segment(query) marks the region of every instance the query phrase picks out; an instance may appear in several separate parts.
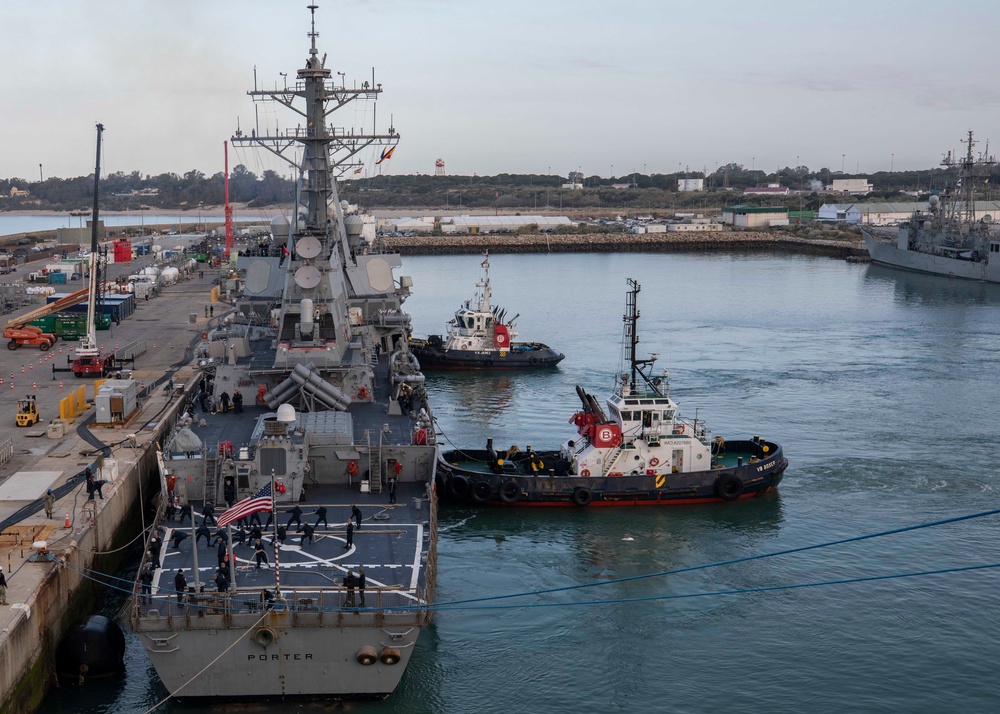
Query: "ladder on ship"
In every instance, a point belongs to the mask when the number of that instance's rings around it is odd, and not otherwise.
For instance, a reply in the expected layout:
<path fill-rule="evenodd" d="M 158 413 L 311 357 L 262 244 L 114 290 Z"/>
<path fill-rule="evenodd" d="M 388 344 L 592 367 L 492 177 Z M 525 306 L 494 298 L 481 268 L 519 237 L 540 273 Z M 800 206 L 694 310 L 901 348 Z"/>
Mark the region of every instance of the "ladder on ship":
<path fill-rule="evenodd" d="M 372 458 L 372 451 L 369 451 L 369 488 L 371 493 L 382 493 L 383 470 L 382 463 L 382 446 L 380 437 L 380 443 L 378 448 L 374 453 L 374 461 Z"/>
<path fill-rule="evenodd" d="M 207 451 L 204 461 L 204 471 L 203 475 L 204 491 L 204 500 L 206 504 L 210 504 L 214 506 L 216 501 L 218 476 L 221 444 L 215 452 Z"/>
<path fill-rule="evenodd" d="M 601 476 L 607 476 L 610 470 L 610 468 L 624 448 L 624 444 L 622 443 L 617 446 L 605 459 L 602 465 L 602 471 Z"/>

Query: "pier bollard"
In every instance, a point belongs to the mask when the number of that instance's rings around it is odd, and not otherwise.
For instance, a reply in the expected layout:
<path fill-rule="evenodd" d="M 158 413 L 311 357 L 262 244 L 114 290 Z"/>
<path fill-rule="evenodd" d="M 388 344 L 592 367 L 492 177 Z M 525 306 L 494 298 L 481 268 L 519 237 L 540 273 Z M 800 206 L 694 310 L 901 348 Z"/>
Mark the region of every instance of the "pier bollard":
<path fill-rule="evenodd" d="M 70 519 L 68 511 L 67 513 L 66 511 L 64 525 L 64 529 L 68 529 L 71 527 L 70 524 Z"/>

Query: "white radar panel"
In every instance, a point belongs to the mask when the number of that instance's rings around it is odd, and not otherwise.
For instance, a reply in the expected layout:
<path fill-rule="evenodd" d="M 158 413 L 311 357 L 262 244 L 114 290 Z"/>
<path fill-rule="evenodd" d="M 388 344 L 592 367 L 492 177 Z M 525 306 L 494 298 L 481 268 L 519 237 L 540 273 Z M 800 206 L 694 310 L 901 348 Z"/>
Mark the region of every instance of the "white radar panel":
<path fill-rule="evenodd" d="M 296 253 L 300 258 L 311 259 L 319 256 L 322 249 L 320 241 L 315 236 L 305 236 L 296 242 L 295 247 Z"/>
<path fill-rule="evenodd" d="M 318 268 L 311 266 L 302 266 L 295 271 L 294 278 L 296 285 L 304 289 L 309 289 L 314 288 L 320 284 L 321 280 L 321 274 Z"/>

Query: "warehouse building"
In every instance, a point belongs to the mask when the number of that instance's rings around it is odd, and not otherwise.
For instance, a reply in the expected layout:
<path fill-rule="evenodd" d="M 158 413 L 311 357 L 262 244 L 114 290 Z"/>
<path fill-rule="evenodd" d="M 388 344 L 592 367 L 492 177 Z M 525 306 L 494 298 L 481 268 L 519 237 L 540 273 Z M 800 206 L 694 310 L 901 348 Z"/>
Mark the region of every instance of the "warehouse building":
<path fill-rule="evenodd" d="M 763 228 L 777 226 L 785 226 L 789 224 L 788 209 L 784 207 L 754 207 L 741 205 L 722 208 L 722 214 L 723 222 L 736 228 Z"/>

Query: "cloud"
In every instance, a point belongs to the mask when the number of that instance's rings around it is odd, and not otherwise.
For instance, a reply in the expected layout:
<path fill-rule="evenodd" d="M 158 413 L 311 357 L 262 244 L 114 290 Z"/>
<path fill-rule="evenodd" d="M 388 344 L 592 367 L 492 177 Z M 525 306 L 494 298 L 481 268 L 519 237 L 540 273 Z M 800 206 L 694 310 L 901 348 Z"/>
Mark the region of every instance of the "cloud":
<path fill-rule="evenodd" d="M 611 64 L 588 58 L 578 58 L 570 60 L 570 63 L 573 67 L 585 69 L 619 69 L 618 65 Z"/>

